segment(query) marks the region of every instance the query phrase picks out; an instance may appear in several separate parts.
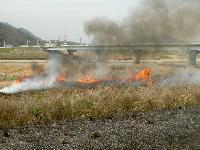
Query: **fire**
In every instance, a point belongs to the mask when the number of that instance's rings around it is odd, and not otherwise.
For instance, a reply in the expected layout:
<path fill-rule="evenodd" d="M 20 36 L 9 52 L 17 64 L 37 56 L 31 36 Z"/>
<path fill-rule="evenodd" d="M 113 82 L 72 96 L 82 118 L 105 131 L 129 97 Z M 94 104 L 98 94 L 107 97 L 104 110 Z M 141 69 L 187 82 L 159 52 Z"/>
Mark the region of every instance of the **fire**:
<path fill-rule="evenodd" d="M 88 84 L 92 84 L 100 82 L 100 80 L 95 79 L 90 76 L 91 75 L 86 75 L 86 76 L 79 79 L 78 82 Z"/>
<path fill-rule="evenodd" d="M 66 78 L 64 74 L 60 74 L 57 80 L 59 82 L 63 82 L 67 79 Z"/>
<path fill-rule="evenodd" d="M 94 77 L 89 74 L 83 77 L 78 80 L 76 80 L 73 82 L 84 84 L 98 84 L 102 82 L 102 83 L 106 83 L 107 82 L 112 84 L 113 83 L 108 81 L 113 81 L 114 84 L 116 80 L 117 81 L 123 81 L 123 83 L 126 82 L 133 82 L 138 81 L 145 85 L 153 85 L 151 84 L 155 82 L 151 79 L 152 74 L 152 70 L 150 68 L 146 68 L 142 70 L 135 74 L 130 76 L 129 78 L 123 79 L 125 78 L 116 77 L 112 77 L 98 78 L 98 79 Z M 29 81 L 33 78 L 29 78 L 21 77 L 13 82 L 13 85 L 19 85 L 23 83 L 24 82 Z M 65 74 L 63 73 L 61 73 L 56 79 L 55 83 L 64 83 L 67 79 Z M 46 76 L 40 76 L 42 77 L 38 79 L 33 82 L 38 82 L 39 85 L 42 85 L 43 83 L 43 78 L 45 79 Z M 46 80 L 45 81 L 46 83 Z"/>
<path fill-rule="evenodd" d="M 19 79 L 18 79 L 14 81 L 14 84 L 20 84 L 22 81 Z"/>
<path fill-rule="evenodd" d="M 18 85 L 25 81 L 25 78 L 21 79 L 18 79 L 13 82 L 13 83 Z"/>
<path fill-rule="evenodd" d="M 153 82 L 151 78 L 152 74 L 152 70 L 150 68 L 146 68 L 142 70 L 135 74 L 130 77 L 131 78 L 125 79 L 128 81 L 138 81 L 150 83 L 154 83 Z M 86 76 L 79 79 L 78 82 L 81 83 L 86 84 L 90 84 L 99 83 L 101 81 L 107 81 L 122 80 L 119 78 L 106 78 L 99 80 L 100 79 L 96 79 L 89 75 L 86 75 Z"/>
<path fill-rule="evenodd" d="M 127 80 L 132 81 L 138 80 L 147 81 L 151 81 L 152 70 L 149 68 L 145 68 L 145 69 L 140 71 L 134 75 L 130 78 Z"/>

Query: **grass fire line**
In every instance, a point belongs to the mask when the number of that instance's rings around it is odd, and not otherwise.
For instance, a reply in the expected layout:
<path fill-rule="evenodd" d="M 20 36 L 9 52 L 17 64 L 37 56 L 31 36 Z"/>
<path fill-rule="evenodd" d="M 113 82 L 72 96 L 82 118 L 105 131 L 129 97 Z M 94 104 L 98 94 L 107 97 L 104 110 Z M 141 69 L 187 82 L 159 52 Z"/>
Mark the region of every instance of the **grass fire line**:
<path fill-rule="evenodd" d="M 31 90 L 37 90 L 48 89 L 56 87 L 60 88 L 59 87 L 59 85 L 68 84 L 67 75 L 63 74 L 61 74 L 51 79 L 52 77 L 48 75 L 49 76 L 40 76 L 27 78 L 23 79 L 19 79 L 13 82 L 13 84 L 0 90 L 0 92 L 5 93 L 14 93 Z M 117 79 L 119 81 L 130 83 L 131 82 L 139 81 L 139 82 L 147 84 L 152 83 L 152 78 L 151 80 L 152 72 L 150 68 L 145 68 L 145 69 L 140 71 L 137 73 L 133 75 L 131 75 L 127 78 L 121 79 Z M 74 83 L 81 84 L 86 84 L 84 85 L 91 84 L 89 85 L 96 84 L 100 84 L 103 82 L 115 81 L 116 79 L 96 79 L 96 78 L 90 75 L 85 75 L 87 76 L 82 77 L 76 81 L 74 81 Z"/>

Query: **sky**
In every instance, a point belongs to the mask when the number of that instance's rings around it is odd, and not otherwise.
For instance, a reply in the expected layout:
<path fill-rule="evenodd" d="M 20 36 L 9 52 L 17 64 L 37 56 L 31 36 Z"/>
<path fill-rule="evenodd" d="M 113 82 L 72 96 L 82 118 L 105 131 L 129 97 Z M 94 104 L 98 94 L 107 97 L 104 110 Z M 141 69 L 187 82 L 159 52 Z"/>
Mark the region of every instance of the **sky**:
<path fill-rule="evenodd" d="M 139 0 L 78 0 L 0 0 L 0 21 L 8 23 L 16 27 L 22 27 L 32 32 L 32 33 L 45 40 L 56 40 L 60 38 L 62 41 L 64 38 L 64 34 L 66 33 L 68 41 L 69 40 L 78 42 L 82 37 L 83 42 L 87 42 L 89 38 L 85 34 L 83 25 L 85 21 L 87 21 L 95 17 L 106 17 L 112 20 L 118 21 L 119 22 L 123 20 L 123 18 L 127 16 L 129 11 L 134 8 L 137 4 Z"/>

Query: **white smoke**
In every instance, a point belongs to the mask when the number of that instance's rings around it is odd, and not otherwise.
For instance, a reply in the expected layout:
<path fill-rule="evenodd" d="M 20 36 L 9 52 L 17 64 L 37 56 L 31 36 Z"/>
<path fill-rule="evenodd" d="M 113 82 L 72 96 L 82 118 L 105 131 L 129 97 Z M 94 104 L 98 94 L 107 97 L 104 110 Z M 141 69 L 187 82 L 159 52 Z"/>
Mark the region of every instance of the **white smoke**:
<path fill-rule="evenodd" d="M 181 71 L 183 72 L 176 73 L 175 75 L 171 76 L 169 76 L 160 82 L 159 85 L 164 86 L 179 86 L 194 85 L 199 85 L 200 83 L 200 71 L 191 72 L 185 71 Z"/>
<path fill-rule="evenodd" d="M 11 85 L 0 90 L 1 93 L 14 93 L 31 90 L 36 90 L 47 89 L 52 88 L 55 84 L 60 73 L 61 73 L 62 69 L 62 59 L 60 55 L 58 54 L 50 54 L 49 57 L 49 59 L 46 66 L 44 74 L 35 76 L 32 77 L 24 80 L 23 82 L 18 84 L 14 83 Z"/>
<path fill-rule="evenodd" d="M 99 62 L 98 63 L 97 61 L 96 66 L 93 73 L 96 78 L 103 78 L 107 77 L 108 73 L 109 73 L 107 68 L 106 68 L 105 64 L 103 64 Z"/>

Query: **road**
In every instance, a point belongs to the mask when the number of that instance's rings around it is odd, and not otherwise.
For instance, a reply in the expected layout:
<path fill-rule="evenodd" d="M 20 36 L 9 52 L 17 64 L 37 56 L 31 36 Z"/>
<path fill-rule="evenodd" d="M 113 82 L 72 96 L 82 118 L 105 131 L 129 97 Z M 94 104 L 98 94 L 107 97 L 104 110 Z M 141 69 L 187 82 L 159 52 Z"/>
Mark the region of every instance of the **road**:
<path fill-rule="evenodd" d="M 141 63 L 174 63 L 172 62 L 177 63 L 187 63 L 188 61 L 188 59 L 162 59 L 160 60 L 141 60 Z M 0 60 L 0 63 L 45 63 L 49 60 Z M 133 63 L 133 60 L 119 60 L 121 61 L 117 60 L 107 60 L 102 62 L 113 63 Z M 88 61 L 94 62 L 97 60 L 90 60 Z M 76 62 L 80 62 L 78 61 L 73 61 Z"/>
<path fill-rule="evenodd" d="M 0 60 L 0 63 L 43 63 L 47 62 L 47 60 Z"/>

